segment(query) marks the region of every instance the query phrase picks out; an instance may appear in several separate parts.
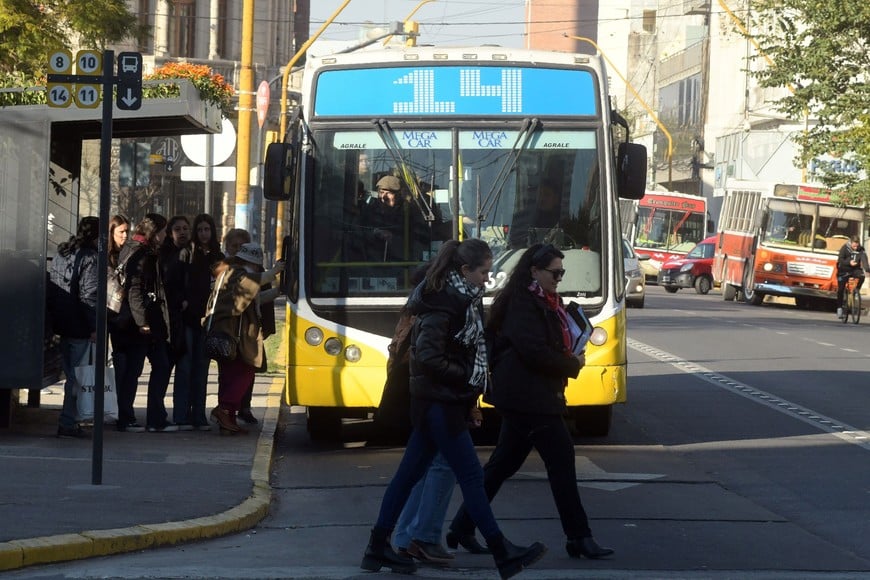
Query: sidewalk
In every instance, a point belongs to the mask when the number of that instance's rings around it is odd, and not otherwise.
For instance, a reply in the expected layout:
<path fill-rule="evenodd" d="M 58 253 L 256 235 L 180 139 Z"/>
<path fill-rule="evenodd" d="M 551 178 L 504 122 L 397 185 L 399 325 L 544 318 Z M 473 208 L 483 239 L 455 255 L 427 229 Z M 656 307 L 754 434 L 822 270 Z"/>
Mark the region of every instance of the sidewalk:
<path fill-rule="evenodd" d="M 261 421 L 245 436 L 220 436 L 216 424 L 209 432 L 191 431 L 168 433 L 120 433 L 110 426 L 104 427 L 101 485 L 93 485 L 93 439 L 62 439 L 55 437 L 63 389 L 61 383 L 43 390 L 40 408 L 18 407 L 11 428 L 0 432 L 0 571 L 40 564 L 87 558 L 221 536 L 252 527 L 267 514 L 271 497 L 269 482 L 273 443 L 283 387 L 283 376 L 257 374 L 252 404 L 254 415 Z M 217 404 L 217 364 L 211 363 L 207 403 L 208 411 Z M 144 421 L 147 367 L 140 381 L 136 403 L 137 418 Z M 165 401 L 171 417 L 172 382 Z"/>

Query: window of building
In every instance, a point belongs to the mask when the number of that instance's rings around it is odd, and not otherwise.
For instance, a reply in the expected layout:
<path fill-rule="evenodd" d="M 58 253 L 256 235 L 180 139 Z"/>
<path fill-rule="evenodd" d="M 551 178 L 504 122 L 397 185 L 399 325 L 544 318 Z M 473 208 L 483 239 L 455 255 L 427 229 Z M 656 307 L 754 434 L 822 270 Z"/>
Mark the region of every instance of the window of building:
<path fill-rule="evenodd" d="M 642 27 L 644 32 L 651 33 L 655 33 L 656 27 L 656 10 L 644 10 L 642 18 Z"/>
<path fill-rule="evenodd" d="M 176 0 L 170 3 L 169 53 L 173 56 L 190 58 L 195 57 L 195 35 L 196 9 L 194 0 Z"/>

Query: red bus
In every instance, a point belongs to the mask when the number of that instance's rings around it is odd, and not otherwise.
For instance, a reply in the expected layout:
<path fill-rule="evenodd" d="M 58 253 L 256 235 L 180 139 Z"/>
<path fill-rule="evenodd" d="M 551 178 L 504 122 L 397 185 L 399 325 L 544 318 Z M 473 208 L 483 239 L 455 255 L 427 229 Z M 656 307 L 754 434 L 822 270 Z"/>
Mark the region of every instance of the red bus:
<path fill-rule="evenodd" d="M 623 236 L 630 241 L 637 254 L 648 256 L 648 260 L 641 262 L 647 281 L 655 283 L 662 264 L 672 259 L 684 256 L 697 244 L 708 236 L 708 229 L 712 229 L 707 216 L 707 203 L 705 198 L 676 192 L 646 191 L 644 197 L 638 201 L 621 200 L 620 205 Z"/>
<path fill-rule="evenodd" d="M 727 184 L 718 226 L 718 237 L 713 267 L 714 282 L 721 286 L 724 300 L 733 300 L 739 295 L 745 302 L 760 305 L 766 296 L 793 297 L 798 308 L 835 308 L 837 286 L 836 275 L 837 253 L 851 236 L 862 236 L 864 229 L 864 208 L 836 205 L 831 202 L 830 191 L 805 185 L 760 183 L 735 181 Z"/>

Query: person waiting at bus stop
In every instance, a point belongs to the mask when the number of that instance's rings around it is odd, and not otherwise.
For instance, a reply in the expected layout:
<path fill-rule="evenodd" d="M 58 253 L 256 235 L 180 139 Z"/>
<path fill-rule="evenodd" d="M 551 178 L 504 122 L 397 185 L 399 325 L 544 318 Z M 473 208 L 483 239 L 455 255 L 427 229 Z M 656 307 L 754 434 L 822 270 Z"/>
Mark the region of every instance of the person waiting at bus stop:
<path fill-rule="evenodd" d="M 482 296 L 492 263 L 492 252 L 486 243 L 476 238 L 460 242 L 453 240 L 443 244 L 426 275 L 424 284 L 418 287 L 410 301 L 411 313 L 417 316 L 412 332 L 410 371 L 412 432 L 400 464 L 386 491 L 360 567 L 375 572 L 386 566 L 396 573 L 413 573 L 417 566 L 410 557 L 394 552 L 389 538 L 414 485 L 424 476 L 436 454 L 440 451 L 456 475 L 468 512 L 488 543 L 502 578 L 510 578 L 546 554 L 546 547 L 537 542 L 527 547 L 517 547 L 506 539 L 494 517 L 483 489 L 483 474 L 468 428 L 469 413 L 489 381 L 483 323 Z"/>
<path fill-rule="evenodd" d="M 844 311 L 844 295 L 847 282 L 850 277 L 859 278 L 858 287 L 859 291 L 864 282 L 864 271 L 870 271 L 870 266 L 864 249 L 858 236 L 852 236 L 849 241 L 842 246 L 839 251 L 837 263 L 837 317 L 842 319 Z"/>

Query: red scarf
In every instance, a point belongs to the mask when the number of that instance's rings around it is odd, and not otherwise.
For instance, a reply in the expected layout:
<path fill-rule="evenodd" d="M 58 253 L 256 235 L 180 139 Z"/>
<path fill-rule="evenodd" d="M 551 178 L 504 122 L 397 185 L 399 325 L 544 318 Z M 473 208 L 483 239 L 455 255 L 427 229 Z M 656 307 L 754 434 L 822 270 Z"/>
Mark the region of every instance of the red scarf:
<path fill-rule="evenodd" d="M 535 279 L 529 287 L 529 290 L 544 301 L 548 309 L 555 312 L 559 319 L 564 346 L 567 352 L 570 353 L 572 346 L 567 317 L 568 316 L 562 304 L 561 297 L 556 293 L 545 292 Z"/>

